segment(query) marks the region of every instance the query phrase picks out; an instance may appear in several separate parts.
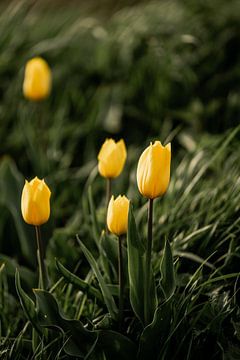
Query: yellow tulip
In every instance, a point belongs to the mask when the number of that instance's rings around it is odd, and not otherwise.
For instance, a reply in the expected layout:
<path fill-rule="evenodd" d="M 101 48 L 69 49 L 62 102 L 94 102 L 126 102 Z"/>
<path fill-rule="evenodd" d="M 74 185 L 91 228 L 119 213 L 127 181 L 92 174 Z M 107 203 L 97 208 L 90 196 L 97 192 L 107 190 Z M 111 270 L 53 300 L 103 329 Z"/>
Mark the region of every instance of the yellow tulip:
<path fill-rule="evenodd" d="M 129 201 L 126 196 L 118 196 L 114 201 L 114 196 L 112 196 L 108 206 L 107 217 L 107 224 L 108 228 L 113 234 L 117 235 L 121 235 L 126 233 L 127 232 L 128 224 Z"/>
<path fill-rule="evenodd" d="M 35 57 L 28 61 L 25 67 L 25 73 L 23 85 L 23 90 L 24 96 L 28 99 L 35 101 L 41 100 L 45 98 L 49 95 L 51 88 L 51 84 L 52 80 L 51 71 L 46 61 L 40 57 Z"/>
<path fill-rule="evenodd" d="M 27 179 L 23 188 L 21 202 L 21 207 L 22 215 L 26 223 L 37 226 L 41 225 L 47 222 L 49 218 L 50 214 L 50 200 L 51 192 L 45 182 L 36 177 L 28 183 Z"/>
<path fill-rule="evenodd" d="M 98 155 L 98 166 L 99 172 L 103 177 L 108 178 L 114 178 L 118 176 L 119 176 L 123 169 L 126 160 L 127 154 L 126 147 L 123 139 L 119 140 L 121 141 L 116 142 L 112 139 L 106 139 L 100 150 L 99 154 Z"/>
<path fill-rule="evenodd" d="M 137 182 L 140 193 L 144 196 L 151 199 L 157 198 L 165 193 L 168 187 L 170 179 L 171 148 L 171 144 L 169 143 L 165 146 L 162 145 L 160 141 L 155 141 L 153 145 L 152 142 L 149 147 L 147 147 L 140 157 L 138 164 L 137 171 Z"/>

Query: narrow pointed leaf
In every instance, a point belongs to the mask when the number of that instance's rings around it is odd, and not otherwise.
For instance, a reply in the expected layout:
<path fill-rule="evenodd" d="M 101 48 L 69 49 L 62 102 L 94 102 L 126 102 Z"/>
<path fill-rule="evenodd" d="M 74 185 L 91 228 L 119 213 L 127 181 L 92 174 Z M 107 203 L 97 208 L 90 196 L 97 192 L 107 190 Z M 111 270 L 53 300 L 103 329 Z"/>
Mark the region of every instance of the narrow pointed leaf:
<path fill-rule="evenodd" d="M 160 282 L 161 287 L 166 299 L 170 298 L 174 293 L 176 287 L 175 278 L 175 273 L 173 260 L 171 248 L 170 244 L 166 238 L 163 254 L 162 260 L 160 266 L 161 277 Z"/>
<path fill-rule="evenodd" d="M 32 290 L 32 288 L 36 286 L 37 280 L 37 274 L 31 270 L 24 266 L 20 266 L 17 261 L 13 258 L 6 255 L 0 254 L 0 263 L 4 263 L 5 265 L 5 269 L 7 273 L 8 276 L 14 280 L 16 272 L 16 268 L 17 268 L 21 279 L 21 284 L 22 282 L 23 286 L 27 291 L 27 292 Z"/>
<path fill-rule="evenodd" d="M 103 233 L 100 239 L 100 258 L 104 271 L 104 276 L 106 272 L 108 277 L 108 282 L 112 281 L 114 279 L 118 281 L 118 241 L 117 237 L 109 234 Z M 127 288 L 128 286 L 127 262 L 127 252 L 126 248 L 123 243 L 122 245 L 123 259 L 123 265 L 124 283 Z"/>
<path fill-rule="evenodd" d="M 103 297 L 100 291 L 77 276 L 64 267 L 58 260 L 56 260 L 56 264 L 57 268 L 60 273 L 67 281 L 71 283 L 77 287 L 82 291 L 88 294 L 88 295 L 96 298 L 102 302 L 103 302 Z"/>
<path fill-rule="evenodd" d="M 140 342 L 138 356 L 138 360 L 152 359 L 156 359 L 156 354 L 160 354 L 161 349 L 164 343 L 169 334 L 172 313 L 171 309 L 171 305 L 169 301 L 159 306 L 155 312 L 154 317 L 152 323 L 147 326 L 144 330 L 140 338 Z"/>
<path fill-rule="evenodd" d="M 127 243 L 128 257 L 129 289 L 130 287 L 130 301 L 133 309 L 136 315 L 143 323 L 144 321 L 144 283 L 145 263 L 145 259 L 146 251 L 145 246 L 143 242 L 139 236 L 131 204 L 129 210 Z M 151 268 L 150 275 L 149 298 L 149 312 L 152 319 L 157 306 L 156 286 L 153 273 Z"/>
<path fill-rule="evenodd" d="M 63 333 L 67 340 L 64 346 L 64 349 L 67 354 L 73 356 L 83 358 L 88 355 L 90 350 L 92 352 L 94 344 L 96 344 L 97 333 L 89 330 L 85 329 L 83 325 L 80 320 L 67 319 L 63 314 L 59 308 L 57 303 L 53 295 L 45 290 L 35 289 L 34 292 L 36 297 L 38 309 L 39 309 L 41 325 L 49 328 L 54 327 Z"/>
<path fill-rule="evenodd" d="M 82 250 L 90 265 L 94 273 L 98 280 L 100 288 L 101 288 L 103 297 L 105 301 L 105 303 L 112 318 L 116 320 L 117 318 L 118 311 L 113 297 L 107 285 L 104 280 L 97 263 L 93 256 L 77 236 L 80 245 Z"/>
<path fill-rule="evenodd" d="M 119 294 L 119 285 L 107 284 L 107 286 L 110 292 L 113 296 L 118 296 Z"/>
<path fill-rule="evenodd" d="M 25 292 L 22 288 L 21 285 L 20 277 L 18 269 L 16 269 L 15 277 L 15 281 L 16 289 L 21 305 L 26 316 L 40 336 L 43 332 L 38 322 L 37 314 L 35 305 L 33 301 Z"/>
<path fill-rule="evenodd" d="M 137 350 L 137 346 L 135 345 L 133 341 L 121 334 L 113 331 L 109 331 L 101 330 L 99 332 L 98 342 L 98 346 L 102 349 L 103 349 L 106 359 L 123 360 L 121 359 L 128 360 L 132 360 L 136 359 Z"/>
<path fill-rule="evenodd" d="M 88 198 L 90 210 L 91 219 L 93 235 L 94 235 L 94 239 L 97 246 L 99 249 L 99 243 L 100 233 L 99 226 L 96 214 L 96 210 L 95 205 L 93 200 L 92 189 L 91 184 L 88 189 Z"/>
<path fill-rule="evenodd" d="M 115 237 L 111 235 L 107 235 L 105 231 L 103 231 L 101 235 L 99 243 L 100 245 L 99 249 L 100 255 L 100 260 L 102 268 L 104 272 L 104 276 L 107 281 L 109 282 L 113 279 L 117 279 L 118 259 L 118 244 Z"/>
<path fill-rule="evenodd" d="M 0 184 L 1 200 L 3 203 L 9 210 L 12 215 L 18 235 L 19 240 L 22 254 L 27 262 L 32 265 L 35 265 L 36 261 L 32 255 L 35 250 L 35 245 L 33 241 L 29 241 L 32 235 L 30 227 L 25 224 L 22 218 L 20 204 L 21 194 L 24 182 L 24 179 L 22 175 L 18 170 L 13 160 L 8 157 L 4 157 L 1 162 L 0 167 Z"/>
<path fill-rule="evenodd" d="M 144 258 L 145 250 L 144 246 L 139 237 L 132 209 L 132 205 L 130 205 L 129 210 L 128 231 L 127 240 L 128 262 L 129 285 L 130 291 L 130 301 L 133 309 L 137 317 L 143 322 L 144 320 Z"/>

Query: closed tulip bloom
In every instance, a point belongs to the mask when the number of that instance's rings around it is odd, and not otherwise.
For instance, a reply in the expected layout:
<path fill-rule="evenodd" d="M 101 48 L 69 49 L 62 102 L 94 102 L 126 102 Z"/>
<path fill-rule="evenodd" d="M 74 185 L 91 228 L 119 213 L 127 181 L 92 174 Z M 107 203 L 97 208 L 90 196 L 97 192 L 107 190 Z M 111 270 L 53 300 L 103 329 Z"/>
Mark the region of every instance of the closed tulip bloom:
<path fill-rule="evenodd" d="M 42 100 L 46 98 L 49 95 L 51 88 L 52 77 L 50 68 L 46 61 L 40 57 L 35 57 L 27 62 L 25 69 L 25 73 L 23 85 L 23 90 L 24 96 L 28 99 L 35 101 Z"/>
<path fill-rule="evenodd" d="M 51 192 L 45 182 L 36 177 L 29 182 L 26 179 L 22 194 L 21 203 L 21 207 L 22 215 L 26 223 L 37 226 L 41 225 L 47 222 L 49 218 L 50 214 L 50 200 Z"/>
<path fill-rule="evenodd" d="M 106 139 L 100 150 L 99 154 L 98 155 L 98 166 L 99 172 L 103 177 L 108 178 L 114 178 L 118 176 L 119 176 L 123 169 L 126 160 L 127 154 L 126 147 L 123 139 L 119 140 L 121 141 L 116 142 L 112 139 Z"/>
<path fill-rule="evenodd" d="M 108 206 L 107 217 L 107 224 L 108 228 L 113 234 L 118 235 L 118 236 L 126 233 L 127 232 L 128 224 L 129 201 L 126 196 L 118 196 L 114 201 L 114 196 L 112 196 Z"/>
<path fill-rule="evenodd" d="M 149 147 L 147 147 L 140 157 L 138 164 L 137 171 L 137 182 L 140 193 L 144 196 L 150 199 L 156 198 L 164 194 L 168 187 L 170 179 L 171 148 L 171 144 L 169 143 L 165 146 L 162 145 L 160 141 L 155 141 L 153 145 L 152 142 Z"/>

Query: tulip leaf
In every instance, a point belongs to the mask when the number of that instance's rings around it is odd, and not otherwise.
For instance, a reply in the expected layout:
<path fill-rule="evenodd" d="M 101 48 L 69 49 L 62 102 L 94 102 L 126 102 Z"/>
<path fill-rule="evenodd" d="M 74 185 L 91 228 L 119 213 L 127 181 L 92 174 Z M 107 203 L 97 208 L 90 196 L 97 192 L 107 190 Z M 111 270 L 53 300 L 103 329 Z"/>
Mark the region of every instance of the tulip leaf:
<path fill-rule="evenodd" d="M 167 301 L 159 306 L 156 310 L 154 314 L 153 320 L 143 331 L 140 338 L 138 357 L 139 360 L 152 359 L 156 358 L 156 354 L 160 354 L 161 349 L 167 337 L 168 337 L 171 323 L 172 312 L 171 309 L 171 305 L 169 301 Z"/>
<path fill-rule="evenodd" d="M 104 231 L 100 239 L 100 256 L 101 264 L 103 268 L 105 273 L 107 273 L 108 279 L 108 281 L 115 279 L 118 281 L 118 241 L 117 237 L 111 234 L 106 234 Z M 128 285 L 127 262 L 127 251 L 125 246 L 124 245 L 124 239 L 122 239 L 123 243 L 122 244 L 123 266 L 124 283 L 127 288 Z"/>
<path fill-rule="evenodd" d="M 109 281 L 113 279 L 117 279 L 118 259 L 118 244 L 116 238 L 116 237 L 111 234 L 107 235 L 105 231 L 103 231 L 100 240 L 99 244 L 100 244 L 99 250 L 100 254 L 100 262 L 102 267 L 104 271 L 104 277 Z"/>
<path fill-rule="evenodd" d="M 86 329 L 83 325 L 81 321 L 78 320 L 68 319 L 63 315 L 53 295 L 45 290 L 35 289 L 34 292 L 36 297 L 37 305 L 39 310 L 40 320 L 41 325 L 46 327 L 53 328 L 62 332 L 67 339 L 65 342 L 64 349 L 68 355 L 86 359 L 88 355 L 92 352 L 96 344 L 97 338 L 97 333 Z"/>
<path fill-rule="evenodd" d="M 67 319 L 62 313 L 53 295 L 46 291 L 38 289 L 34 290 L 39 311 L 41 316 L 40 321 L 41 325 L 50 328 L 54 327 L 63 333 L 68 339 L 64 347 L 65 352 L 69 355 L 85 359 L 90 358 L 94 350 L 98 352 L 103 351 L 107 359 L 113 358 L 117 360 L 125 359 L 130 360 L 136 358 L 137 347 L 131 340 L 119 333 L 113 331 L 103 330 L 90 331 L 85 328 L 82 323 L 78 320 Z"/>
<path fill-rule="evenodd" d="M 63 277 L 72 284 L 76 286 L 82 291 L 95 298 L 103 302 L 103 298 L 101 292 L 97 289 L 89 284 L 85 281 L 79 278 L 79 277 L 72 273 L 67 269 L 58 261 L 56 259 L 56 265 L 58 270 Z"/>
<path fill-rule="evenodd" d="M 35 257 L 32 256 L 35 250 L 35 243 L 28 240 L 31 236 L 31 230 L 29 226 L 25 224 L 22 218 L 20 205 L 21 203 L 21 194 L 24 182 L 24 178 L 18 170 L 14 162 L 9 157 L 5 157 L 1 162 L 0 169 L 0 188 L 1 200 L 10 212 L 13 218 L 15 224 L 19 239 L 20 243 L 21 251 L 25 259 L 29 264 L 34 265 L 36 262 Z"/>
<path fill-rule="evenodd" d="M 128 228 L 127 240 L 128 262 L 129 285 L 130 291 L 130 301 L 133 309 L 136 315 L 140 320 L 140 321 L 144 322 L 144 266 L 145 250 L 142 242 L 139 237 L 131 203 L 129 207 Z"/>
<path fill-rule="evenodd" d="M 150 269 L 150 279 L 149 296 L 149 309 L 150 319 L 152 320 L 158 304 L 157 292 L 154 275 L 153 273 L 152 266 Z"/>
<path fill-rule="evenodd" d="M 160 281 L 160 285 L 164 294 L 165 298 L 166 299 L 170 298 L 174 293 L 176 287 L 175 278 L 175 273 L 173 259 L 171 248 L 169 241 L 166 238 L 161 262 L 160 267 L 161 277 Z"/>
<path fill-rule="evenodd" d="M 107 286 L 110 292 L 113 296 L 118 296 L 119 294 L 119 285 L 107 284 Z"/>
<path fill-rule="evenodd" d="M 131 204 L 129 208 L 128 227 L 127 245 L 128 249 L 128 269 L 129 277 L 130 299 L 131 304 L 134 311 L 136 315 L 143 324 L 144 321 L 144 287 L 145 281 L 144 277 L 145 271 L 145 263 L 146 253 L 145 246 L 143 242 L 140 238 L 138 232 Z M 151 267 L 150 272 L 149 299 L 149 315 L 152 320 L 155 311 L 157 305 L 156 288 L 153 273 Z"/>
<path fill-rule="evenodd" d="M 26 316 L 31 323 L 34 328 L 41 337 L 43 333 L 43 331 L 38 322 L 36 307 L 33 301 L 25 292 L 22 288 L 21 285 L 20 277 L 18 269 L 16 269 L 15 277 L 15 281 L 16 289 L 21 305 Z"/>
<path fill-rule="evenodd" d="M 20 266 L 16 260 L 6 255 L 0 254 L 0 266 L 3 262 L 5 264 L 5 268 L 8 276 L 14 280 L 17 267 L 19 272 L 23 286 L 27 291 L 31 291 L 33 287 L 35 287 L 37 283 L 37 274 L 32 271 L 26 267 L 24 266 Z M 15 292 L 15 287 L 14 290 Z"/>
<path fill-rule="evenodd" d="M 105 282 L 98 265 L 92 254 L 90 252 L 81 241 L 77 235 L 77 237 L 78 241 L 84 254 L 88 261 L 95 275 L 98 280 L 103 296 L 106 305 L 110 314 L 115 321 L 117 318 L 118 311 L 113 297 L 108 287 Z"/>
<path fill-rule="evenodd" d="M 96 214 L 96 209 L 94 204 L 92 192 L 92 189 L 91 184 L 88 188 L 88 198 L 90 210 L 91 220 L 92 226 L 92 230 L 94 237 L 95 242 L 98 248 L 99 248 L 99 241 L 100 233 L 99 226 Z"/>
<path fill-rule="evenodd" d="M 137 350 L 137 346 L 130 339 L 123 335 L 119 333 L 112 331 L 106 330 L 100 330 L 99 332 L 98 341 L 97 345 L 102 349 L 103 349 L 106 359 L 123 360 L 121 359 L 127 360 L 131 360 L 136 359 Z"/>

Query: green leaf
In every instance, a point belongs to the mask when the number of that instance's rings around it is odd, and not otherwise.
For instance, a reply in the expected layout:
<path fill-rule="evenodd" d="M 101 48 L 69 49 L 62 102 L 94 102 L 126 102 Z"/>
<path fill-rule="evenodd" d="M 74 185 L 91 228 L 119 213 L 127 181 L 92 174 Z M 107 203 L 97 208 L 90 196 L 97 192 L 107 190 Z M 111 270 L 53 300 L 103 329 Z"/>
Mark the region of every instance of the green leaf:
<path fill-rule="evenodd" d="M 137 317 L 144 323 L 144 266 L 145 250 L 144 246 L 139 237 L 134 216 L 133 214 L 132 205 L 130 204 L 129 210 L 128 229 L 127 240 L 128 262 L 129 287 L 130 289 L 130 301 L 133 309 Z"/>
<path fill-rule="evenodd" d="M 87 330 L 80 321 L 68 319 L 62 314 L 53 295 L 46 291 L 38 289 L 34 290 L 37 301 L 37 305 L 41 315 L 40 321 L 42 326 L 50 327 L 54 327 L 59 330 L 69 339 L 64 347 L 65 352 L 69 355 L 86 359 L 94 352 L 104 351 L 106 358 L 109 359 L 113 358 L 117 360 L 124 359 L 131 360 L 136 358 L 137 347 L 130 339 L 114 331 L 103 330 L 91 331 Z"/>
<path fill-rule="evenodd" d="M 109 289 L 104 280 L 103 276 L 102 276 L 99 268 L 97 263 L 92 255 L 89 251 L 77 236 L 78 241 L 84 254 L 88 261 L 93 271 L 99 282 L 99 285 L 102 291 L 103 296 L 106 305 L 110 314 L 114 320 L 117 320 L 117 316 L 118 312 L 114 299 Z"/>
<path fill-rule="evenodd" d="M 140 338 L 138 357 L 139 360 L 152 359 L 157 358 L 156 354 L 160 354 L 160 351 L 165 341 L 168 336 L 170 328 L 172 314 L 171 305 L 169 300 L 158 307 L 155 312 L 154 317 L 152 323 L 147 326 L 144 330 Z"/>
<path fill-rule="evenodd" d="M 95 298 L 96 298 L 102 302 L 103 302 L 103 298 L 102 295 L 99 290 L 94 287 L 83 280 L 79 278 L 79 277 L 72 273 L 67 269 L 57 260 L 56 261 L 56 265 L 58 270 L 63 277 L 68 281 L 79 288 L 82 291 Z"/>
<path fill-rule="evenodd" d="M 151 266 L 150 273 L 150 281 L 149 294 L 150 302 L 149 300 L 149 305 L 150 311 L 149 309 L 150 319 L 152 320 L 154 316 L 155 312 L 157 308 L 158 303 L 157 292 L 153 271 Z"/>
<path fill-rule="evenodd" d="M 35 287 L 37 283 L 37 273 L 30 270 L 26 267 L 22 266 L 19 265 L 16 260 L 6 255 L 0 254 L 0 266 L 3 262 L 5 264 L 5 268 L 8 276 L 14 280 L 17 267 L 19 272 L 23 286 L 27 291 L 31 291 L 33 287 Z"/>
<path fill-rule="evenodd" d="M 38 322 L 36 307 L 34 303 L 30 297 L 24 291 L 21 286 L 20 278 L 18 269 L 16 269 L 15 280 L 16 289 L 21 305 L 26 316 L 33 326 L 34 328 L 41 337 L 43 333 L 43 332 Z"/>
<path fill-rule="evenodd" d="M 104 230 L 101 235 L 99 244 L 100 260 L 101 265 L 104 271 L 104 276 L 107 280 L 108 281 L 113 281 L 113 279 L 117 279 L 118 273 L 117 274 L 118 264 L 118 244 L 116 238 L 116 237 L 111 234 L 109 235 L 108 236 Z"/>
<path fill-rule="evenodd" d="M 109 281 L 113 281 L 113 279 L 117 281 L 118 281 L 118 240 L 116 236 L 103 232 L 103 233 L 100 239 L 100 256 L 101 264 L 104 270 L 104 275 L 107 274 L 108 280 Z M 123 243 L 122 245 L 123 261 L 123 267 L 124 283 L 126 287 L 128 287 L 128 283 L 127 260 L 127 252 L 126 248 Z"/>
<path fill-rule="evenodd" d="M 125 360 L 132 360 L 136 359 L 137 349 L 137 347 L 133 341 L 119 333 L 112 331 L 110 331 L 100 330 L 99 333 L 97 345 L 103 350 L 107 360 L 109 359 L 120 360 L 124 359 Z"/>
<path fill-rule="evenodd" d="M 0 188 L 1 200 L 11 213 L 14 220 L 20 243 L 22 253 L 25 259 L 33 266 L 36 262 L 36 258 L 32 256 L 35 250 L 35 243 L 29 240 L 31 236 L 31 231 L 30 226 L 24 223 L 21 213 L 21 195 L 24 183 L 24 179 L 18 170 L 15 164 L 11 158 L 6 157 L 1 161 L 0 168 Z"/>
<path fill-rule="evenodd" d="M 91 184 L 88 189 L 88 198 L 90 209 L 91 220 L 92 226 L 92 230 L 94 237 L 95 242 L 98 248 L 99 248 L 99 244 L 100 232 L 99 226 L 96 214 L 96 210 L 95 205 L 93 200 L 92 189 Z"/>
<path fill-rule="evenodd" d="M 36 297 L 38 309 L 39 309 L 41 325 L 47 327 L 54 327 L 62 332 L 67 339 L 64 348 L 65 352 L 69 355 L 82 358 L 86 358 L 96 345 L 97 333 L 92 331 L 87 330 L 79 320 L 68 319 L 64 316 L 59 308 L 57 303 L 53 295 L 45 290 L 35 289 L 34 292 Z"/>
<path fill-rule="evenodd" d="M 162 259 L 160 266 L 161 277 L 160 281 L 160 285 L 166 299 L 170 298 L 174 293 L 176 287 L 175 278 L 175 273 L 173 260 L 171 248 L 170 244 L 166 238 L 165 243 Z"/>
<path fill-rule="evenodd" d="M 113 296 L 118 296 L 119 294 L 119 285 L 109 284 L 107 284 L 107 286 L 109 290 Z"/>

